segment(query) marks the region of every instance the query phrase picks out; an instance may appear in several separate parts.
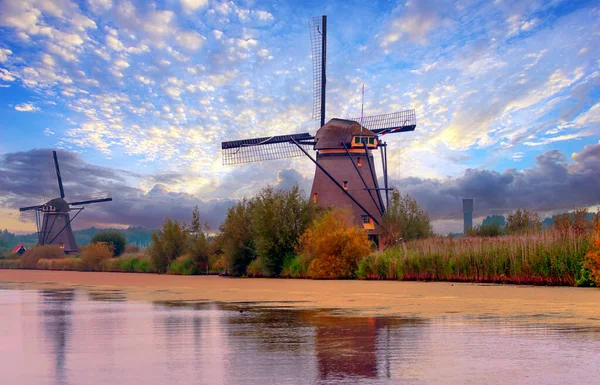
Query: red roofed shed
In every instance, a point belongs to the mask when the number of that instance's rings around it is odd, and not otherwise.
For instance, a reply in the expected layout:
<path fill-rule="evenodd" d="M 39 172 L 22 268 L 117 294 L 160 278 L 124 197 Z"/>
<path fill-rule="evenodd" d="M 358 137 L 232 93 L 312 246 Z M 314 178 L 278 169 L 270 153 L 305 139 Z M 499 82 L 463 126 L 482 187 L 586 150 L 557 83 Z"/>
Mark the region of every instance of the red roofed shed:
<path fill-rule="evenodd" d="M 12 251 L 12 253 L 16 253 L 20 255 L 22 255 L 27 249 L 26 247 L 21 244 L 18 244 Z"/>

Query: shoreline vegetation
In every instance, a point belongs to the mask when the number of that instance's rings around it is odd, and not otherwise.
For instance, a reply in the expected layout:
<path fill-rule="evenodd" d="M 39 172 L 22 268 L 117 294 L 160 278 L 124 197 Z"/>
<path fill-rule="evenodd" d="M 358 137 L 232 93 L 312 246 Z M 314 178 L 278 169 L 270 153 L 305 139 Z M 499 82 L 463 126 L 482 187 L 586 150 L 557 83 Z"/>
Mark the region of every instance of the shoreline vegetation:
<path fill-rule="evenodd" d="M 550 228 L 543 230 L 539 217 L 531 211 L 521 209 L 509 214 L 505 224 L 490 223 L 475 227 L 463 237 L 433 235 L 427 213 L 423 212 L 415 200 L 394 190 L 382 222 L 380 239 L 384 246 L 379 249 L 367 239 L 366 232 L 353 224 L 347 211 L 338 209 L 323 209 L 316 206 L 296 187 L 283 192 L 267 186 L 254 198 L 242 201 L 230 208 L 216 236 L 210 236 L 208 226 L 201 221 L 199 210 L 195 207 L 190 225 L 167 218 L 162 228 L 152 235 L 152 243 L 145 251 L 134 245 L 126 246 L 126 239 L 117 230 L 98 233 L 89 245 L 81 247 L 80 254 L 65 256 L 57 246 L 33 247 L 22 256 L 8 255 L 0 259 L 0 269 L 23 269 L 155 273 L 181 275 L 216 274 L 244 277 L 429 281 L 578 286 L 600 286 L 600 222 L 598 214 L 592 214 L 592 221 L 587 220 L 590 216 L 584 208 L 558 215 Z"/>

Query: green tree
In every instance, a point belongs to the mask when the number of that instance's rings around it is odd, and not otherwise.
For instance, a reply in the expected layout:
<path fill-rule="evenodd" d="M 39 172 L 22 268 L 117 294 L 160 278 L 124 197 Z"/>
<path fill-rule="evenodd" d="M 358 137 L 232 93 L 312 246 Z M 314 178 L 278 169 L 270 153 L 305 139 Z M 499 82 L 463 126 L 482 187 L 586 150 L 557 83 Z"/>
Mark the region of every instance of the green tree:
<path fill-rule="evenodd" d="M 201 271 L 206 271 L 208 264 L 210 252 L 209 243 L 207 233 L 209 229 L 207 223 L 202 223 L 198 206 L 195 206 L 192 215 L 192 221 L 189 230 L 189 237 L 188 252 L 190 256 Z"/>
<path fill-rule="evenodd" d="M 472 228 L 468 229 L 467 234 L 468 236 L 472 236 L 489 237 L 499 236 L 503 234 L 503 230 L 497 222 L 491 222 L 489 223 L 475 226 Z"/>
<path fill-rule="evenodd" d="M 481 226 L 489 226 L 494 224 L 498 226 L 501 229 L 505 227 L 506 223 L 506 219 L 504 216 L 500 215 L 490 215 L 492 216 L 487 216 L 483 221 Z"/>
<path fill-rule="evenodd" d="M 167 217 L 161 229 L 152 234 L 152 242 L 148 249 L 149 254 L 156 270 L 160 273 L 165 273 L 170 263 L 184 254 L 188 245 L 188 234 L 185 228 L 185 224 L 180 223 Z"/>
<path fill-rule="evenodd" d="M 263 274 L 267 276 L 278 276 L 281 272 L 285 256 L 293 254 L 299 238 L 313 219 L 315 210 L 313 205 L 305 196 L 297 184 L 289 190 L 276 190 L 270 186 L 262 189 L 258 195 L 252 201 L 252 224 L 257 256 L 261 258 Z"/>
<path fill-rule="evenodd" d="M 124 251 L 127 244 L 127 241 L 123 233 L 117 230 L 106 230 L 97 233 L 92 237 L 90 243 L 94 243 L 103 242 L 112 245 L 113 256 L 117 257 L 121 255 Z"/>
<path fill-rule="evenodd" d="M 405 241 L 415 239 L 429 237 L 432 233 L 429 215 L 428 215 L 409 194 L 402 195 L 396 187 L 391 192 L 390 202 L 382 219 L 381 228 L 381 238 L 384 245 L 390 245 L 395 243 L 399 238 L 403 238 Z"/>
<path fill-rule="evenodd" d="M 227 266 L 228 273 L 237 276 L 245 274 L 247 267 L 256 256 L 256 251 L 253 237 L 251 204 L 248 200 L 244 199 L 228 209 L 226 218 L 220 227 L 219 244 L 221 245 Z"/>
<path fill-rule="evenodd" d="M 542 227 L 542 223 L 540 219 L 538 214 L 534 212 L 527 209 L 517 209 L 517 211 L 509 213 L 507 218 L 506 229 L 507 232 L 513 234 L 520 234 L 533 232 L 540 231 Z"/>

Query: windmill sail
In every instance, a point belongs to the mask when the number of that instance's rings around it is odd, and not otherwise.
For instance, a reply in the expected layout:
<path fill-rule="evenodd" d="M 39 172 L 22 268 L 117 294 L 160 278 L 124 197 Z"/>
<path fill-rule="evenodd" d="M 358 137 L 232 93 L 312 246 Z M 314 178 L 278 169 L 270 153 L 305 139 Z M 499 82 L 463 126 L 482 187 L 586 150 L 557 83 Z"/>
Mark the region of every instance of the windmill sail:
<path fill-rule="evenodd" d="M 292 138 L 298 142 L 305 150 L 313 150 L 314 141 L 314 137 L 307 132 L 302 134 L 296 134 L 257 138 L 224 142 L 222 144 L 222 153 L 223 165 L 231 165 L 269 160 L 300 157 L 305 155 L 296 145 L 291 142 Z"/>
<path fill-rule="evenodd" d="M 79 206 L 92 203 L 98 203 L 112 201 L 112 198 L 109 192 L 93 192 L 95 193 L 83 194 L 85 195 L 74 196 L 69 198 L 69 206 Z"/>
<path fill-rule="evenodd" d="M 65 197 L 64 188 L 63 189 L 62 179 L 58 162 L 57 154 L 56 151 L 53 151 L 53 155 L 54 163 L 56 170 L 56 174 L 58 185 L 60 195 L 61 199 Z"/>
<path fill-rule="evenodd" d="M 320 128 L 325 124 L 325 108 L 326 96 L 325 92 L 326 86 L 326 47 L 327 17 L 322 15 L 321 17 L 313 17 L 309 19 L 309 25 L 311 44 L 313 68 L 313 120 L 320 121 Z"/>
<path fill-rule="evenodd" d="M 379 135 L 383 135 L 391 133 L 414 131 L 416 127 L 416 117 L 415 110 L 413 109 L 388 114 L 376 115 L 364 117 L 362 119 L 362 126 Z M 347 119 L 358 122 L 361 123 L 361 118 Z"/>

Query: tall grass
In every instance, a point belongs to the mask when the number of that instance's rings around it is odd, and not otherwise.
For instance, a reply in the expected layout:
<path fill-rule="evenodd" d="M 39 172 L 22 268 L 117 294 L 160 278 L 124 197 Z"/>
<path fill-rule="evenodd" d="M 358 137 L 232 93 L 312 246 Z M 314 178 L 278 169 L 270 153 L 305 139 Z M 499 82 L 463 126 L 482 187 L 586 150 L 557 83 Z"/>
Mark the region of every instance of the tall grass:
<path fill-rule="evenodd" d="M 592 236 L 575 232 L 561 233 L 553 231 L 547 231 L 534 234 L 493 237 L 432 238 L 410 242 L 385 251 L 376 253 L 362 259 L 356 273 L 359 278 L 368 279 L 434 280 L 453 281 L 564 285 L 590 285 L 589 274 L 583 264 L 584 258 L 591 244 Z"/>

